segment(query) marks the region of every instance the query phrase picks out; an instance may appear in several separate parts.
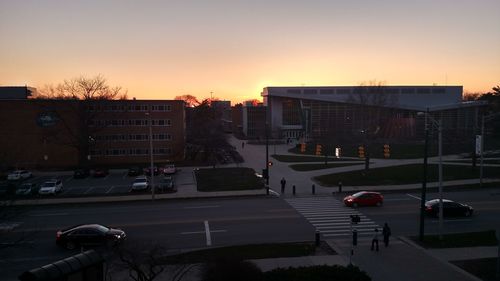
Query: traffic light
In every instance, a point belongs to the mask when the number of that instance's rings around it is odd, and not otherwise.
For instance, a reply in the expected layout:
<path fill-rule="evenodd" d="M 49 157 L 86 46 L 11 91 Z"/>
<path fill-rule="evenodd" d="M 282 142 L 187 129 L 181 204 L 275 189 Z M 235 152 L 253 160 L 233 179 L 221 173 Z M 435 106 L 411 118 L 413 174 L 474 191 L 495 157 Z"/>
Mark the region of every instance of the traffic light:
<path fill-rule="evenodd" d="M 315 155 L 316 154 L 318 156 L 322 154 L 322 146 L 321 144 L 317 144 L 316 147 Z"/>
<path fill-rule="evenodd" d="M 358 148 L 358 152 L 359 158 L 365 158 L 365 151 L 364 146 L 359 146 Z"/>
<path fill-rule="evenodd" d="M 389 158 L 390 156 L 390 148 L 389 144 L 384 144 L 383 149 L 384 158 Z"/>
<path fill-rule="evenodd" d="M 304 153 L 306 150 L 306 144 L 305 143 L 301 143 L 300 146 L 300 152 Z"/>

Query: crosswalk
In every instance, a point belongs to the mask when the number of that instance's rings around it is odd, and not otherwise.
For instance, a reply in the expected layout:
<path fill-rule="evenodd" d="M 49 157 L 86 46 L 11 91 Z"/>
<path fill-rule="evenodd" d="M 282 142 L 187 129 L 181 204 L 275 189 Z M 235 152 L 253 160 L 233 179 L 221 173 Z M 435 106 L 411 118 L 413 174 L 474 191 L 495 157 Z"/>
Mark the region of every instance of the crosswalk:
<path fill-rule="evenodd" d="M 356 209 L 347 207 L 340 201 L 332 197 L 306 197 L 302 198 L 289 198 L 285 199 L 288 203 L 307 219 L 317 230 L 319 230 L 323 237 L 339 237 L 351 235 L 351 220 L 350 215 L 358 215 L 361 220 L 355 227 L 358 233 L 358 236 L 372 235 L 375 228 L 380 228 L 380 226 L 371 220 Z"/>

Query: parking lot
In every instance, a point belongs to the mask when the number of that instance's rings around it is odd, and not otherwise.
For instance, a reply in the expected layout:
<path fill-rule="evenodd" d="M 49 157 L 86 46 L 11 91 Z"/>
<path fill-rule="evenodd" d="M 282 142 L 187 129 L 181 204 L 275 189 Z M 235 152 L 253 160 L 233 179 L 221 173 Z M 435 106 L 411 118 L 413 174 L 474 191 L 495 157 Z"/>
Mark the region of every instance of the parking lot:
<path fill-rule="evenodd" d="M 50 196 L 63 197 L 100 196 L 122 195 L 131 194 L 151 193 L 151 189 L 143 191 L 131 191 L 132 183 L 137 176 L 128 176 L 127 170 L 109 170 L 109 174 L 104 177 L 100 177 L 96 178 L 91 175 L 81 179 L 74 178 L 72 172 L 37 173 L 35 172 L 33 177 L 20 181 L 2 181 L 0 185 L 0 195 L 6 194 L 9 184 L 19 185 L 26 182 L 33 182 L 38 187 L 44 182 L 53 179 L 58 179 L 62 180 L 63 184 L 62 192 Z M 170 190 L 165 192 L 172 192 L 176 190 L 179 183 L 179 179 L 182 179 L 182 182 L 193 183 L 191 168 L 184 170 L 178 169 L 175 175 L 171 175 L 174 179 L 174 190 Z M 18 197 L 28 198 L 30 197 L 34 198 L 42 196 L 35 192 L 34 194 L 21 196 Z M 156 187 L 163 175 L 158 175 L 154 177 L 154 183 Z M 45 198 L 51 195 L 44 195 Z M 157 189 L 156 193 L 161 193 Z"/>

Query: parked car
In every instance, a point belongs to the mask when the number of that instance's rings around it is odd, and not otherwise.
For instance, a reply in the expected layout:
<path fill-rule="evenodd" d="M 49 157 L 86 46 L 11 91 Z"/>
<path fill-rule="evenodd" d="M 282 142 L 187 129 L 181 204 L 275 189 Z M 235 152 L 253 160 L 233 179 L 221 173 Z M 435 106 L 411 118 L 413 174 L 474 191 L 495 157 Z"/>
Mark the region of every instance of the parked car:
<path fill-rule="evenodd" d="M 378 192 L 366 191 L 362 191 L 345 197 L 344 200 L 344 204 L 349 207 L 368 206 L 379 206 L 383 205 L 383 198 L 382 194 Z"/>
<path fill-rule="evenodd" d="M 177 171 L 177 170 L 174 164 L 169 164 L 164 167 L 163 166 L 162 172 L 166 175 L 171 175 L 176 173 Z"/>
<path fill-rule="evenodd" d="M 10 180 L 21 180 L 25 179 L 30 178 L 32 177 L 32 173 L 26 170 L 17 170 L 8 174 L 7 179 Z"/>
<path fill-rule="evenodd" d="M 149 166 L 143 169 L 144 174 L 150 176 L 151 174 L 151 167 Z M 158 175 L 160 171 L 159 170 L 157 166 L 154 166 L 153 169 L 153 173 L 154 175 Z"/>
<path fill-rule="evenodd" d="M 90 173 L 89 169 L 75 169 L 73 177 L 76 179 L 80 179 L 88 177 L 90 174 Z"/>
<path fill-rule="evenodd" d="M 141 174 L 142 172 L 140 168 L 141 167 L 135 166 L 134 167 L 130 167 L 128 171 L 128 176 L 137 176 Z"/>
<path fill-rule="evenodd" d="M 443 216 L 449 216 L 447 217 L 456 216 L 471 216 L 474 211 L 472 207 L 468 205 L 461 203 L 456 202 L 447 199 L 443 199 Z M 439 217 L 439 199 L 433 199 L 425 202 L 425 213 L 429 216 Z"/>
<path fill-rule="evenodd" d="M 115 245 L 121 242 L 126 238 L 126 234 L 123 230 L 112 228 L 97 224 L 85 224 L 81 225 L 78 225 L 62 230 L 56 232 L 56 244 L 70 250 L 83 246 L 102 245 Z"/>
<path fill-rule="evenodd" d="M 16 190 L 16 195 L 29 195 L 34 194 L 39 191 L 38 190 L 37 185 L 34 183 L 22 183 Z"/>
<path fill-rule="evenodd" d="M 42 184 L 38 192 L 38 193 L 42 195 L 47 194 L 55 195 L 57 193 L 61 192 L 63 187 L 62 181 L 58 179 L 55 179 L 44 182 L 43 184 Z"/>
<path fill-rule="evenodd" d="M 109 173 L 107 169 L 101 168 L 97 168 L 95 169 L 94 169 L 93 173 L 93 177 L 104 177 L 108 175 Z"/>
<path fill-rule="evenodd" d="M 174 180 L 172 176 L 165 176 L 161 178 L 159 184 L 158 182 L 157 188 L 159 191 L 163 191 L 170 190 L 174 189 Z"/>
<path fill-rule="evenodd" d="M 132 184 L 132 189 L 133 191 L 146 190 L 149 188 L 149 179 L 145 176 L 139 176 L 141 177 L 136 177 Z"/>

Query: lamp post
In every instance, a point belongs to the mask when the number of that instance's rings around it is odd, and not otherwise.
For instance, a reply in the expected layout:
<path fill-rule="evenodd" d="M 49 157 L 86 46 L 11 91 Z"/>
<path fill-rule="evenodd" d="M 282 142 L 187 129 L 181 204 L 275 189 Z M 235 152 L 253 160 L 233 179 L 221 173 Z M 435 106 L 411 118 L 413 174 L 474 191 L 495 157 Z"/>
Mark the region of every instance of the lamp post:
<path fill-rule="evenodd" d="M 266 185 L 269 186 L 269 145 L 268 128 L 268 123 L 266 120 L 265 126 L 265 130 L 266 148 L 266 162 L 265 166 L 266 172 Z"/>
<path fill-rule="evenodd" d="M 149 141 L 150 161 L 150 173 L 151 181 L 150 179 L 151 185 L 151 191 L 152 199 L 154 202 L 155 196 L 154 176 L 154 168 L 153 149 L 152 129 L 152 122 L 151 115 L 149 112 L 145 112 L 146 116 L 148 116 L 149 134 Z"/>
<path fill-rule="evenodd" d="M 423 240 L 423 218 L 425 194 L 426 185 L 427 177 L 427 160 L 428 138 L 428 125 L 427 120 L 430 120 L 434 126 L 436 126 L 438 130 L 438 149 L 439 157 L 438 178 L 439 184 L 438 188 L 439 198 L 439 227 L 438 231 L 440 240 L 444 239 L 442 235 L 443 223 L 443 196 L 442 183 L 443 179 L 442 162 L 442 120 L 437 120 L 432 117 L 429 113 L 427 108 L 427 112 L 418 112 L 417 115 L 425 115 L 425 125 L 426 133 L 424 157 L 424 181 L 422 190 L 421 207 L 421 228 L 420 239 Z"/>
<path fill-rule="evenodd" d="M 423 178 L 421 194 L 420 215 L 419 239 L 418 240 L 423 241 L 424 234 L 424 230 L 425 220 L 424 222 L 425 212 L 426 191 L 427 177 L 427 172 L 428 150 L 428 137 L 429 133 L 427 121 L 427 114 L 425 114 L 425 130 L 424 153 L 424 157 Z M 428 108 L 426 112 L 428 113 Z"/>

